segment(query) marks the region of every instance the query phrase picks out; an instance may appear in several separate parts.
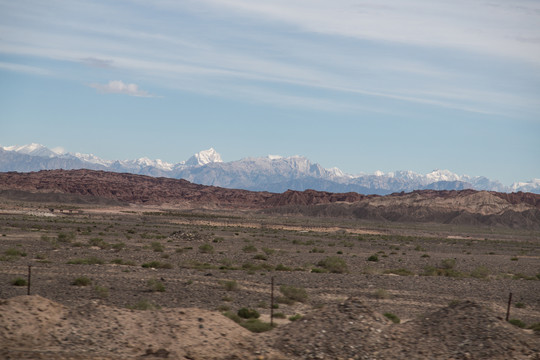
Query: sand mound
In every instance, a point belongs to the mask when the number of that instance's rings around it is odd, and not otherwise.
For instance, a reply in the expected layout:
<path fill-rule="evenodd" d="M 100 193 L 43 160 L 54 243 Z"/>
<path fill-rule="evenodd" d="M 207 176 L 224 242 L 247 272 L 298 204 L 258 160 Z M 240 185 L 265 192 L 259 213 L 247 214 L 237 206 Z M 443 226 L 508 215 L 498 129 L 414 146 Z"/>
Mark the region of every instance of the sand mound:
<path fill-rule="evenodd" d="M 457 303 L 420 318 L 398 325 L 392 323 L 382 315 L 373 311 L 357 298 L 351 298 L 341 303 L 328 305 L 320 309 L 316 309 L 299 321 L 288 324 L 262 335 L 253 334 L 219 313 L 194 308 L 142 311 L 108 307 L 95 302 L 89 302 L 77 307 L 69 308 L 38 296 L 21 296 L 0 302 L 0 359 L 155 359 L 159 358 L 180 359 L 413 359 L 540 359 L 540 343 L 538 336 L 530 334 L 507 323 L 482 306 L 471 302 Z"/>
<path fill-rule="evenodd" d="M 381 357 L 427 359 L 540 359 L 540 342 L 538 338 L 533 336 L 495 316 L 492 312 L 480 305 L 469 301 L 463 301 L 439 310 L 421 318 L 392 328 L 388 335 L 392 343 L 390 347 L 380 353 Z"/>
<path fill-rule="evenodd" d="M 391 322 L 383 316 L 373 311 L 357 298 L 350 298 L 342 303 L 328 305 L 321 309 L 314 311 L 298 321 L 282 328 L 278 328 L 274 336 L 275 342 L 270 345 L 292 356 L 307 359 L 336 359 L 341 358 L 345 359 L 352 358 L 359 354 L 368 354 L 375 353 L 383 344 L 384 339 L 382 335 L 384 329 L 388 327 Z"/>
<path fill-rule="evenodd" d="M 233 322 L 220 314 L 200 309 L 164 309 L 157 311 L 141 311 L 109 307 L 94 303 L 88 303 L 72 309 L 67 308 L 39 296 L 19 296 L 0 303 L 0 358 L 83 359 L 113 359 L 156 358 L 187 359 L 228 359 L 253 357 L 253 334 Z"/>
<path fill-rule="evenodd" d="M 342 303 L 329 305 L 306 316 L 302 320 L 276 330 L 267 346 L 278 348 L 292 358 L 305 359 L 540 359 L 540 342 L 537 336 L 531 335 L 509 324 L 493 315 L 488 309 L 471 302 L 462 302 L 442 309 L 420 319 L 401 324 L 394 324 L 380 314 L 371 310 L 358 299 L 351 298 Z"/>

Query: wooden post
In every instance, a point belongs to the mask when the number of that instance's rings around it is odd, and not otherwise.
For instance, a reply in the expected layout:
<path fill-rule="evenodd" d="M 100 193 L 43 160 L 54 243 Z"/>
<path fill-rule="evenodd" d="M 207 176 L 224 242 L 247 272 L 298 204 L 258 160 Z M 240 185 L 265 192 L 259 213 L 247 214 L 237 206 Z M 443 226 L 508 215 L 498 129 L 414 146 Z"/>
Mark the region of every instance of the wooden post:
<path fill-rule="evenodd" d="M 273 319 L 274 301 L 274 278 L 272 275 L 271 280 L 271 309 L 270 314 L 271 326 L 273 326 Z"/>
<path fill-rule="evenodd" d="M 30 295 L 31 281 L 31 265 L 28 265 L 28 272 L 27 289 L 27 295 Z"/>
<path fill-rule="evenodd" d="M 512 297 L 512 293 L 510 291 L 508 303 L 507 309 L 506 320 L 507 322 L 509 319 L 511 304 Z"/>

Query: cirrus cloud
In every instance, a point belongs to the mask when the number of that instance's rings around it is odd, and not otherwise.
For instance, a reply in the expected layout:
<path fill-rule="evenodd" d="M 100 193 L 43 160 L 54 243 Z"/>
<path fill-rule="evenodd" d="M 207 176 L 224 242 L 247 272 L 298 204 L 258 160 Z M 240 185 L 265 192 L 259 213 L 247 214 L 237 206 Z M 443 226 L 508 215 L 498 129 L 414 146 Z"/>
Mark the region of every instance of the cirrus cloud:
<path fill-rule="evenodd" d="M 138 85 L 133 83 L 127 84 L 120 80 L 113 80 L 105 84 L 93 83 L 88 86 L 95 88 L 98 92 L 103 93 L 121 94 L 125 94 L 130 96 L 141 97 L 156 97 L 144 90 L 139 89 Z"/>

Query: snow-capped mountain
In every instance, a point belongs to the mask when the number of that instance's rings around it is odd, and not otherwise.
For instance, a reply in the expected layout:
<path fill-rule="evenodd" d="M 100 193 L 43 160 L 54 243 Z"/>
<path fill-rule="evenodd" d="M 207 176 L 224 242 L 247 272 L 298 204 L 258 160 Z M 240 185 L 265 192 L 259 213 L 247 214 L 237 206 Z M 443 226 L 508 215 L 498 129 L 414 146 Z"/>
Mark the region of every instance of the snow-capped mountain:
<path fill-rule="evenodd" d="M 283 192 L 289 189 L 296 190 L 312 189 L 333 192 L 347 192 L 352 191 L 365 194 L 378 194 L 382 195 L 397 192 L 423 189 L 446 190 L 460 190 L 465 189 L 490 190 L 502 192 L 521 191 L 540 193 L 540 179 L 534 179 L 528 182 L 518 182 L 509 187 L 503 185 L 499 182 L 482 177 L 475 177 L 455 174 L 448 170 L 435 170 L 427 174 L 419 174 L 412 171 L 399 171 L 386 173 L 378 171 L 373 174 L 365 174 L 355 175 L 347 174 L 337 168 L 326 169 L 302 156 L 283 157 L 276 155 L 254 158 L 245 158 L 237 161 L 223 162 L 219 153 L 213 147 L 195 154 L 187 160 L 173 164 L 158 159 L 154 160 L 145 157 L 134 160 L 105 160 L 91 154 L 71 153 L 50 149 L 40 144 L 0 147 L 0 171 L 16 171 L 23 172 L 56 169 L 87 169 L 134 173 L 144 175 L 180 178 L 200 184 L 259 191 Z"/>
<path fill-rule="evenodd" d="M 219 163 L 223 162 L 219 153 L 217 153 L 215 149 L 211 148 L 210 149 L 201 151 L 195 154 L 185 162 L 185 165 L 192 166 L 202 166 L 211 163 L 219 162 Z"/>

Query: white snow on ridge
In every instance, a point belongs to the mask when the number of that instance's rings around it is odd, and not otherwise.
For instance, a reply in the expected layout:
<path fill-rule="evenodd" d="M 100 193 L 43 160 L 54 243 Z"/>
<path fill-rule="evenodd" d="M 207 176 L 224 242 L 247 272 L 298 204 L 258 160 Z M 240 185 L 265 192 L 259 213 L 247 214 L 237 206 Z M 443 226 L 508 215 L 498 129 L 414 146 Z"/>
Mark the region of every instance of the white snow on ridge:
<path fill-rule="evenodd" d="M 73 153 L 75 154 L 68 153 L 68 155 L 71 155 L 77 158 L 82 161 L 87 162 L 94 164 L 101 165 L 108 167 L 114 163 L 114 161 L 102 159 L 92 154 L 91 154 Z"/>
<path fill-rule="evenodd" d="M 198 183 L 207 183 L 224 187 L 233 186 L 237 188 L 262 189 L 282 183 L 288 185 L 297 186 L 321 186 L 327 191 L 342 191 L 349 186 L 353 189 L 361 187 L 367 191 L 390 192 L 427 188 L 430 184 L 439 183 L 434 188 L 443 189 L 472 188 L 478 190 L 488 190 L 505 192 L 518 191 L 540 193 L 540 179 L 536 178 L 525 182 L 516 182 L 510 186 L 479 176 L 458 175 L 448 170 L 435 170 L 426 174 L 420 174 L 409 170 L 384 173 L 378 170 L 371 174 L 363 173 L 354 175 L 345 173 L 337 167 L 325 168 L 303 156 L 296 155 L 288 157 L 277 155 L 269 155 L 265 157 L 247 158 L 236 161 L 227 162 L 222 168 L 218 163 L 223 163 L 221 156 L 212 148 L 198 152 L 185 161 L 173 164 L 158 159 L 154 160 L 144 157 L 133 160 L 104 160 L 92 154 L 72 153 L 65 153 L 62 147 L 51 149 L 39 144 L 33 143 L 28 145 L 18 146 L 0 146 L 5 151 L 14 152 L 36 157 L 32 159 L 14 157 L 11 163 L 2 164 L 2 171 L 38 171 L 49 166 L 62 167 L 84 167 L 156 176 L 166 176 L 177 178 L 194 179 L 199 175 Z M 82 164 L 73 164 L 74 159 L 80 160 Z M 216 164 L 206 169 L 205 165 Z M 221 171 L 215 171 L 215 167 L 220 167 Z M 53 161 L 48 165 L 48 159 Z"/>
<path fill-rule="evenodd" d="M 426 179 L 431 182 L 446 181 L 458 181 L 462 180 L 460 176 L 448 170 L 439 170 L 437 169 L 425 175 Z"/>
<path fill-rule="evenodd" d="M 186 161 L 185 165 L 198 166 L 202 166 L 211 163 L 219 163 L 223 162 L 219 153 L 217 153 L 215 149 L 211 148 L 210 149 L 201 151 L 198 153 L 194 154 L 191 158 Z"/>
<path fill-rule="evenodd" d="M 12 151 L 23 154 L 35 156 L 46 157 L 53 157 L 57 155 L 57 154 L 46 147 L 40 144 L 35 143 L 31 143 L 31 144 L 19 146 L 15 145 L 16 146 L 9 146 L 3 147 L 3 150 L 8 151 Z"/>
<path fill-rule="evenodd" d="M 526 192 L 530 192 L 540 188 L 540 179 L 535 178 L 527 182 L 516 182 L 511 185 L 511 188 L 513 192 L 521 191 Z"/>
<path fill-rule="evenodd" d="M 151 167 L 155 167 L 161 170 L 165 170 L 169 171 L 173 169 L 174 168 L 174 164 L 168 163 L 161 160 L 160 159 L 152 160 L 146 157 L 142 157 L 134 161 L 127 160 L 126 163 L 130 163 L 135 164 L 140 166 Z"/>

